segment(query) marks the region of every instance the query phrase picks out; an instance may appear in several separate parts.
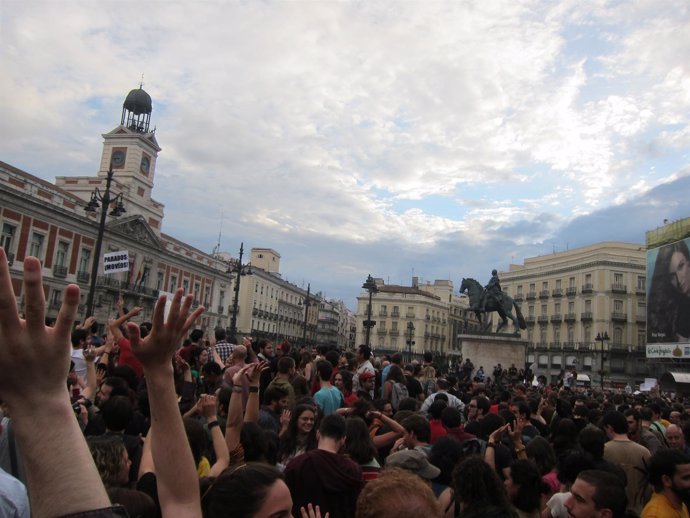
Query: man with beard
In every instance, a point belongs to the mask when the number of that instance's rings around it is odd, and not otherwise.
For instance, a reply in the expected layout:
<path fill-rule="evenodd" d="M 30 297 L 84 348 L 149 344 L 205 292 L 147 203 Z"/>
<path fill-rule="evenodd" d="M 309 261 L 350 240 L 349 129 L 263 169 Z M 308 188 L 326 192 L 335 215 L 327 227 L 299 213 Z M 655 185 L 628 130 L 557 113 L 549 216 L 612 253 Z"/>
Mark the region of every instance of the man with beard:
<path fill-rule="evenodd" d="M 685 503 L 690 498 L 690 456 L 677 449 L 668 449 L 659 451 L 651 457 L 648 467 L 649 482 L 654 486 L 654 494 L 642 511 L 641 518 L 688 518 L 688 509 Z"/>

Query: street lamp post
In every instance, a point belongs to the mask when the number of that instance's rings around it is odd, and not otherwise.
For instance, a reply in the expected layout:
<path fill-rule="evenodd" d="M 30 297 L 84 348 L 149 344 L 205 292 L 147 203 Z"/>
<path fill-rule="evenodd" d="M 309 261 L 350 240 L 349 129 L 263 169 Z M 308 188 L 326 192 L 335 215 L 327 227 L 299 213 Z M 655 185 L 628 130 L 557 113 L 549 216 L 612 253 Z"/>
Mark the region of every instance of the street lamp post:
<path fill-rule="evenodd" d="M 238 261 L 235 266 L 230 269 L 230 272 L 235 274 L 235 279 L 234 294 L 232 315 L 230 327 L 230 338 L 237 341 L 236 337 L 237 329 L 237 318 L 239 297 L 240 285 L 240 280 L 242 275 L 251 274 L 251 267 L 250 263 L 242 264 L 243 252 L 243 243 L 242 241 L 240 248 Z M 244 272 L 244 268 L 249 266 L 250 270 L 246 273 Z"/>
<path fill-rule="evenodd" d="M 302 344 L 305 348 L 307 344 L 306 340 L 308 315 L 309 308 L 311 304 L 310 299 L 310 283 L 308 283 L 307 295 L 304 301 L 305 313 L 304 311 L 303 331 Z"/>
<path fill-rule="evenodd" d="M 369 298 L 367 310 L 367 320 L 365 320 L 363 324 L 366 330 L 365 339 L 365 344 L 368 348 L 370 345 L 370 336 L 371 328 L 376 325 L 376 321 L 371 319 L 372 313 L 372 298 L 373 294 L 378 292 L 378 289 L 374 280 L 370 273 L 362 287 L 369 292 Z"/>
<path fill-rule="evenodd" d="M 415 343 L 413 339 L 415 329 L 414 325 L 412 321 L 408 321 L 407 327 L 408 335 L 407 343 L 408 347 L 408 362 L 412 362 L 412 347 Z"/>
<path fill-rule="evenodd" d="M 110 190 L 113 176 L 112 161 L 106 176 L 106 187 L 102 194 L 97 186 L 91 194 L 91 199 L 83 209 L 88 213 L 96 213 L 98 208 L 101 208 L 99 224 L 94 256 L 92 261 L 92 265 L 89 289 L 86 305 L 86 318 L 92 316 L 94 307 L 94 302 L 96 287 L 96 282 L 105 227 L 107 210 L 113 202 L 117 202 L 117 206 L 110 211 L 110 216 L 114 217 L 118 217 L 126 212 L 122 202 L 123 197 L 122 192 L 111 198 L 111 194 Z"/>
<path fill-rule="evenodd" d="M 603 391 L 604 365 L 605 358 L 604 353 L 604 343 L 610 339 L 608 334 L 605 330 L 604 333 L 598 333 L 595 340 L 601 342 L 601 350 L 600 373 L 600 384 Z"/>

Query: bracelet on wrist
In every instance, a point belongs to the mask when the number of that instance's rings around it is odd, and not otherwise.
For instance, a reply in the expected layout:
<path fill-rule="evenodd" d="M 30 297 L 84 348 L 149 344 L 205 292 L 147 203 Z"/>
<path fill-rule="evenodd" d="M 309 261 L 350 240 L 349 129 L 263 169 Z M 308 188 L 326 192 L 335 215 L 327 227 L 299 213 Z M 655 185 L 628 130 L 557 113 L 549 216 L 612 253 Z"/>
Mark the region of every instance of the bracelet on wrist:
<path fill-rule="evenodd" d="M 249 388 L 249 393 L 258 393 L 259 391 L 259 387 L 251 386 Z"/>
<path fill-rule="evenodd" d="M 496 443 L 494 442 L 487 442 L 487 448 L 490 447 L 492 448 L 496 448 Z"/>
<path fill-rule="evenodd" d="M 525 445 L 520 447 L 516 447 L 515 449 L 515 453 L 518 454 L 519 454 L 526 451 Z"/>
<path fill-rule="evenodd" d="M 216 419 L 215 421 L 209 422 L 207 425 L 208 429 L 210 430 L 216 427 L 219 427 L 220 425 L 218 421 Z"/>
<path fill-rule="evenodd" d="M 233 386 L 232 388 L 232 392 L 235 393 L 242 393 L 242 387 L 237 386 Z"/>

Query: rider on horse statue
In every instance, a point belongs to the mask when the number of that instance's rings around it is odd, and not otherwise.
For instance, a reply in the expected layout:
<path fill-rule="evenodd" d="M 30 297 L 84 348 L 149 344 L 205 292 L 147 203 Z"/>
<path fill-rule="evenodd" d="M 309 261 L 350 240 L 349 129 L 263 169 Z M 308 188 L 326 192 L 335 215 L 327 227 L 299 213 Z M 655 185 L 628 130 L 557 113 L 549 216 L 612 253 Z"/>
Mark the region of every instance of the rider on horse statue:
<path fill-rule="evenodd" d="M 487 285 L 486 285 L 477 309 L 482 312 L 486 310 L 487 302 L 493 297 L 498 305 L 502 305 L 503 301 L 501 285 L 498 277 L 497 270 L 493 269 L 491 278 Z"/>

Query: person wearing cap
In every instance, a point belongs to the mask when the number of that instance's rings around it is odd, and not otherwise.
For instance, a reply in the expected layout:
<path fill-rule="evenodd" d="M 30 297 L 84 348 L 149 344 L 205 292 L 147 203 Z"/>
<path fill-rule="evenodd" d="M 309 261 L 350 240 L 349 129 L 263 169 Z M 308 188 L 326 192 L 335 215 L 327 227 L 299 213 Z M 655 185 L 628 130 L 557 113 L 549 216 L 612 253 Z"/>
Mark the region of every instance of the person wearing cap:
<path fill-rule="evenodd" d="M 374 389 L 375 381 L 375 372 L 365 371 L 359 376 L 359 389 L 356 393 L 358 399 L 361 398 L 372 402 L 372 397 L 371 395 Z"/>
<path fill-rule="evenodd" d="M 360 345 L 356 354 L 357 368 L 353 380 L 353 391 L 358 392 L 360 389 L 360 378 L 363 373 L 369 372 L 375 376 L 375 370 L 370 360 L 372 353 L 371 348 L 365 345 Z M 374 383 L 372 383 L 369 391 L 370 399 L 373 400 L 374 396 Z"/>
<path fill-rule="evenodd" d="M 402 469 L 419 477 L 428 484 L 437 499 L 437 505 L 447 513 L 454 510 L 453 501 L 454 499 L 453 490 L 447 487 L 443 488 L 439 491 L 434 491 L 434 487 L 432 480 L 436 479 L 441 473 L 441 469 L 430 463 L 426 454 L 418 450 L 404 450 L 393 453 L 387 457 L 385 464 L 386 471 L 395 468 Z M 450 515 L 455 514 L 452 511 Z"/>

